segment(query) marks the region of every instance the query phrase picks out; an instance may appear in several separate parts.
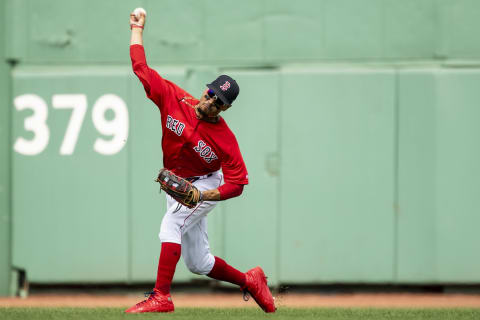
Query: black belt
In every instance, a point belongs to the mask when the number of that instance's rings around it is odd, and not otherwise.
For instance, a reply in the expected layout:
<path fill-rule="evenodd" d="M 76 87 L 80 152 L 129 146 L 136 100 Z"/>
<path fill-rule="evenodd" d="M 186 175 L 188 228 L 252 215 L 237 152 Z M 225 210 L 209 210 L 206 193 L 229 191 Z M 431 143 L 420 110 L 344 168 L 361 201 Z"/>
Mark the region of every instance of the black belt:
<path fill-rule="evenodd" d="M 188 177 L 186 178 L 185 179 L 190 182 L 193 183 L 202 178 L 207 178 L 212 176 L 213 174 L 214 173 L 209 173 L 209 174 L 201 176 Z"/>

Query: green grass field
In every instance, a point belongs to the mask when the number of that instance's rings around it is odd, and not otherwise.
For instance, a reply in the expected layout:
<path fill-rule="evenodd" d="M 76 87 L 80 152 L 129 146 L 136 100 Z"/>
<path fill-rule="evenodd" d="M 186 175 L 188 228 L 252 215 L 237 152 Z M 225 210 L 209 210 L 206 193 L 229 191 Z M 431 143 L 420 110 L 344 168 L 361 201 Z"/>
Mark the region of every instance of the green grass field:
<path fill-rule="evenodd" d="M 125 314 L 122 308 L 0 308 L 0 320 L 49 319 L 77 319 L 88 320 L 99 319 L 103 320 L 116 319 L 155 319 L 196 320 L 200 319 L 213 320 L 256 319 L 325 319 L 332 320 L 355 319 L 431 319 L 439 320 L 466 319 L 480 319 L 480 309 L 467 309 L 463 308 L 447 309 L 371 309 L 349 308 L 342 309 L 322 308 L 282 308 L 274 314 L 266 314 L 258 309 L 244 309 L 180 308 L 173 313 L 167 314 Z"/>

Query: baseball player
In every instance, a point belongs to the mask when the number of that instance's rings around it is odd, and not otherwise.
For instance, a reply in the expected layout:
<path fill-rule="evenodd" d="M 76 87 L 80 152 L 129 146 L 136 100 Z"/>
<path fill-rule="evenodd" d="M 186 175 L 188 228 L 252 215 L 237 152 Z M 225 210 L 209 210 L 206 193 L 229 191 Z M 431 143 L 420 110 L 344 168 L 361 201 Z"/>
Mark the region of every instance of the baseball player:
<path fill-rule="evenodd" d="M 244 273 L 227 264 L 224 260 L 211 254 L 207 234 L 207 214 L 221 201 L 240 195 L 248 181 L 248 174 L 236 138 L 220 114 L 231 107 L 239 92 L 239 87 L 236 81 L 227 75 L 221 75 L 209 84 L 198 100 L 174 83 L 163 78 L 147 65 L 143 44 L 143 36 L 146 14 L 143 12 L 130 14 L 131 37 L 130 52 L 133 70 L 145 89 L 147 97 L 153 101 L 159 109 L 161 117 L 163 161 L 165 167 L 176 175 L 191 182 L 201 192 L 199 204 L 192 208 L 182 205 L 167 194 L 167 210 L 161 224 L 159 236 L 161 243 L 161 249 L 155 286 L 147 299 L 126 310 L 127 313 L 153 312 L 173 312 L 174 307 L 170 293 L 170 289 L 176 266 L 181 254 L 189 270 L 194 273 L 238 285 L 246 294 L 250 294 L 265 312 L 274 312 L 276 308 L 263 271 L 259 266 Z"/>

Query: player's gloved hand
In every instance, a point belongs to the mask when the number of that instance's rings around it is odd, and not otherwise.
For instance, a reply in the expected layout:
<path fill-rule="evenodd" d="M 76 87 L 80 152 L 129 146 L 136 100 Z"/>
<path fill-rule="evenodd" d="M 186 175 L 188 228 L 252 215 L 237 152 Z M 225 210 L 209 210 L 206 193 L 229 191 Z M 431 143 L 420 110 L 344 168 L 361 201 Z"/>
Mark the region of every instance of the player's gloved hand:
<path fill-rule="evenodd" d="M 155 181 L 160 183 L 161 189 L 174 198 L 176 201 L 189 208 L 194 208 L 198 204 L 203 201 L 203 196 L 201 191 L 197 188 L 190 182 L 174 174 L 170 171 L 166 169 L 161 169 Z"/>
<path fill-rule="evenodd" d="M 130 27 L 132 28 L 136 26 L 143 29 L 145 25 L 146 17 L 143 13 L 141 13 L 137 16 L 133 11 L 130 15 Z"/>

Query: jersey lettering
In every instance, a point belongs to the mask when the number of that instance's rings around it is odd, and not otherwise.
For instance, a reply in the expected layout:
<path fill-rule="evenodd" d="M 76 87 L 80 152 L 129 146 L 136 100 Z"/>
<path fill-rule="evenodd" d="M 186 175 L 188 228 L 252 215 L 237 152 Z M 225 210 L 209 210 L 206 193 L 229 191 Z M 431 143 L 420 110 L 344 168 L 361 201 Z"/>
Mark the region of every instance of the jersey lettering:
<path fill-rule="evenodd" d="M 212 150 L 210 146 L 207 146 L 205 142 L 201 140 L 199 140 L 197 146 L 196 145 L 193 149 L 208 163 L 209 163 L 217 159 L 219 159 L 218 158 L 214 152 Z"/>
<path fill-rule="evenodd" d="M 210 153 L 211 149 L 209 146 L 205 147 L 200 153 L 201 157 L 205 157 L 206 155 Z"/>
<path fill-rule="evenodd" d="M 201 140 L 199 140 L 198 143 L 198 145 L 194 147 L 194 149 L 195 151 L 200 153 L 202 149 L 206 146 L 205 142 L 204 142 Z"/>
<path fill-rule="evenodd" d="M 205 156 L 205 160 L 208 164 L 209 163 L 214 160 L 218 159 L 218 158 L 215 154 L 214 152 L 211 152 L 210 156 L 206 157 Z"/>
<path fill-rule="evenodd" d="M 166 127 L 175 133 L 179 136 L 181 136 L 185 127 L 185 124 L 176 119 L 172 118 L 169 114 L 167 117 L 166 123 Z"/>

